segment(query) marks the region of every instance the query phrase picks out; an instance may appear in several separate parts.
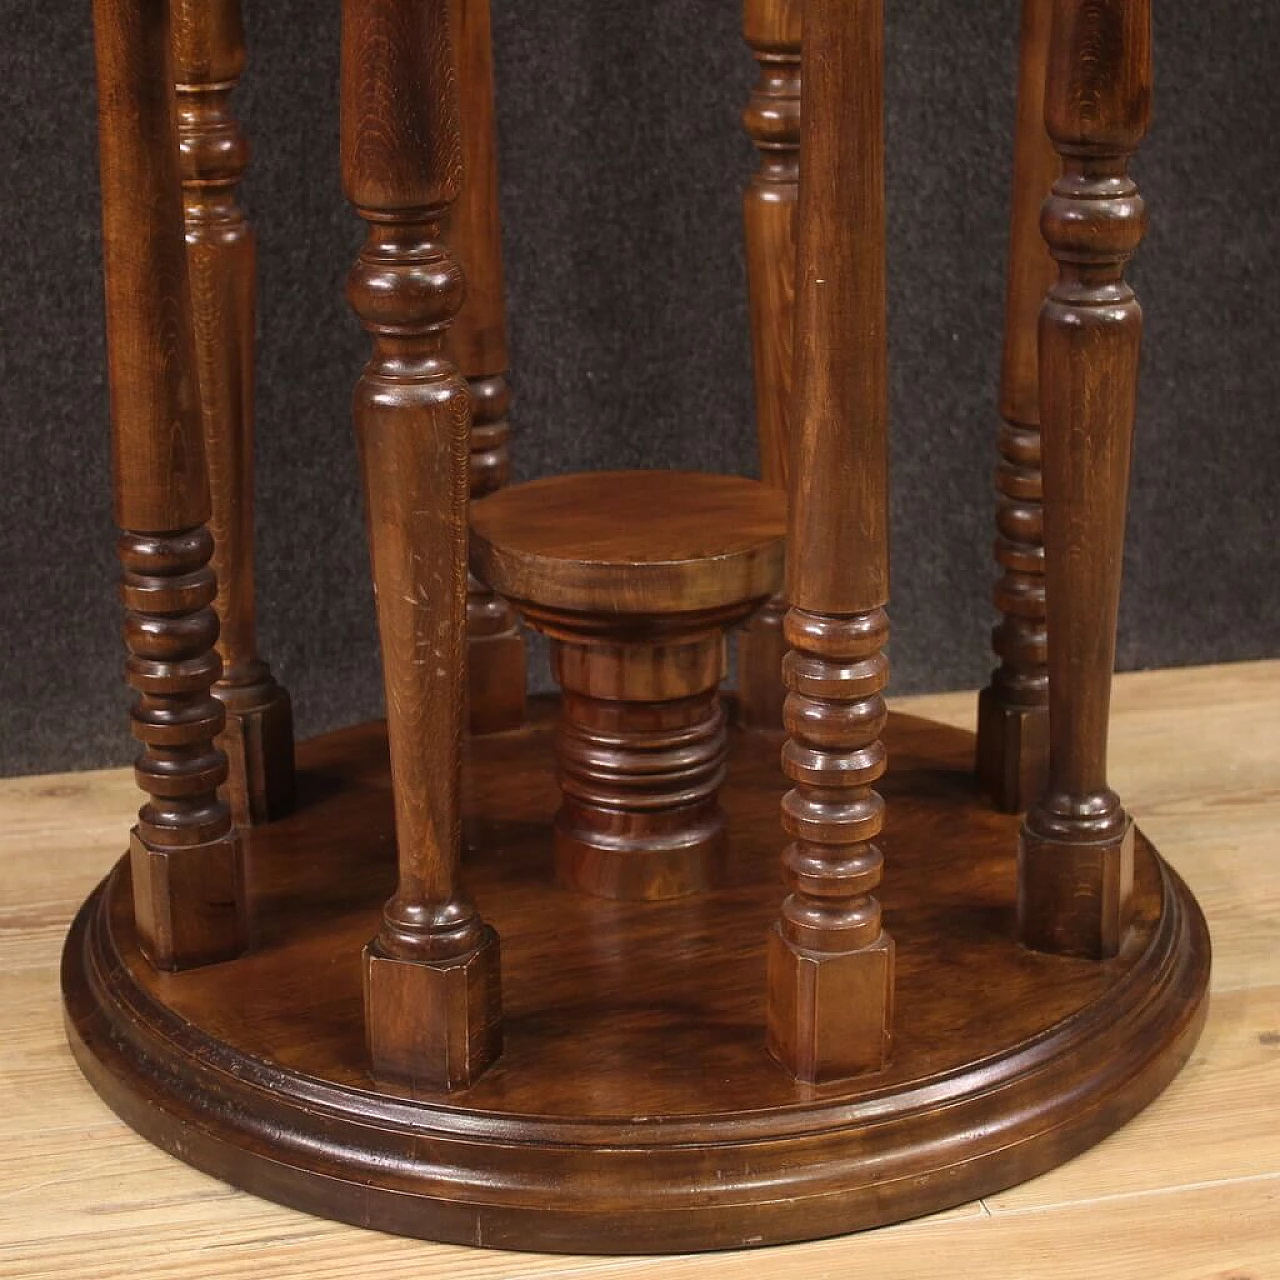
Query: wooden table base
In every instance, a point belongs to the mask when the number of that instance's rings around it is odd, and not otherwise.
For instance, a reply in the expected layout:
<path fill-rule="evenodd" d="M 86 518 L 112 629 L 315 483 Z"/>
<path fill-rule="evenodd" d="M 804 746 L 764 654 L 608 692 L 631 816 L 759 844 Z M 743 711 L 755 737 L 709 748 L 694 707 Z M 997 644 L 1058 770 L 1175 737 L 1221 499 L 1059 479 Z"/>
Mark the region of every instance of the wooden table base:
<path fill-rule="evenodd" d="M 904 715 L 890 718 L 884 910 L 898 944 L 896 1040 L 885 1072 L 814 1088 L 794 1083 L 764 1052 L 764 939 L 781 897 L 777 868 L 780 735 L 734 733 L 731 773 L 723 792 L 733 850 L 725 887 L 690 899 L 624 903 L 570 893 L 554 883 L 551 820 L 556 804 L 548 705 L 540 704 L 527 728 L 474 741 L 469 772 L 466 880 L 502 940 L 505 1054 L 469 1091 L 449 1096 L 373 1089 L 363 1037 L 360 952 L 396 877 L 384 727 L 366 724 L 300 746 L 298 812 L 245 835 L 254 949 L 243 959 L 175 975 L 155 973 L 137 951 L 125 863 L 84 904 L 64 950 L 63 982 L 71 1047 L 93 1086 L 130 1125 L 179 1158 L 254 1193 L 322 1215 L 398 1233 L 497 1247 L 618 1253 L 728 1248 L 833 1235 L 935 1211 L 1026 1179 L 1067 1159 L 1119 1127 L 1162 1089 L 1189 1056 L 1204 1018 L 1210 942 L 1192 896 L 1140 835 L 1137 856 L 1137 925 L 1118 958 L 1101 964 L 1029 953 L 1013 941 L 1017 818 L 993 812 L 974 790 L 971 735 Z"/>

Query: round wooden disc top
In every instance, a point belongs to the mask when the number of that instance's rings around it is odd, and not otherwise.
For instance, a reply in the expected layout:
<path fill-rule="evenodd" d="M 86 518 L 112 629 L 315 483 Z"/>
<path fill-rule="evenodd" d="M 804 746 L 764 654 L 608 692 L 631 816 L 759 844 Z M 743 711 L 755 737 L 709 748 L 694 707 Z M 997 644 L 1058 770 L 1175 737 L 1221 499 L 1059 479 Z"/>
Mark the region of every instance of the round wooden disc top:
<path fill-rule="evenodd" d="M 744 477 L 706 473 L 653 470 L 582 473 L 553 476 L 501 490 L 471 505 L 471 570 L 501 596 L 546 607 L 583 612 L 665 615 L 719 608 L 765 598 L 782 588 L 787 499 L 780 491 Z"/>

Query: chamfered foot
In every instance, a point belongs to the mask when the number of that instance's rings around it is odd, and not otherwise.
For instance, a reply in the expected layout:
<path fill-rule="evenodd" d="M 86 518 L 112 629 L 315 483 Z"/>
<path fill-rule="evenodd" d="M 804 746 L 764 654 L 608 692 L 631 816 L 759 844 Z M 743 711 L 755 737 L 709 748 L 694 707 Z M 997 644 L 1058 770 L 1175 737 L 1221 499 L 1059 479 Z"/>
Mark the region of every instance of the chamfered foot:
<path fill-rule="evenodd" d="M 1121 809 L 1110 824 L 1115 828 L 1098 839 L 1073 838 L 1072 823 L 1038 805 L 1028 813 L 1019 838 L 1017 919 L 1019 939 L 1031 950 L 1103 960 L 1119 953 L 1131 923 L 1134 879 L 1134 825 Z"/>
<path fill-rule="evenodd" d="M 247 949 L 248 937 L 242 846 L 234 831 L 210 843 L 165 849 L 148 844 L 135 828 L 130 839 L 130 866 L 138 946 L 156 969 L 166 971 L 184 970 L 237 958 Z"/>
<path fill-rule="evenodd" d="M 1002 703 L 989 686 L 979 694 L 976 769 L 980 785 L 999 810 L 1010 813 L 1024 812 L 1044 794 L 1048 772 L 1048 706 L 1017 707 Z"/>
<path fill-rule="evenodd" d="M 228 759 L 228 777 L 223 792 L 237 826 L 255 826 L 274 821 L 292 812 L 296 802 L 296 785 L 292 707 L 288 691 L 268 675 L 264 681 L 247 686 L 215 685 L 214 692 L 227 709 L 226 727 L 217 740 Z"/>
<path fill-rule="evenodd" d="M 476 948 L 458 959 L 429 961 L 397 958 L 384 953 L 376 939 L 365 947 L 363 959 L 366 1030 L 374 1078 L 445 1091 L 468 1088 L 502 1052 L 502 1036 L 499 938 L 493 929 L 484 925 L 482 939 Z"/>
<path fill-rule="evenodd" d="M 767 1049 L 796 1080 L 816 1084 L 881 1070 L 888 1060 L 891 1039 L 894 959 L 894 940 L 884 931 L 872 944 L 852 952 L 818 953 L 794 946 L 775 923 L 768 936 L 768 1004 Z"/>

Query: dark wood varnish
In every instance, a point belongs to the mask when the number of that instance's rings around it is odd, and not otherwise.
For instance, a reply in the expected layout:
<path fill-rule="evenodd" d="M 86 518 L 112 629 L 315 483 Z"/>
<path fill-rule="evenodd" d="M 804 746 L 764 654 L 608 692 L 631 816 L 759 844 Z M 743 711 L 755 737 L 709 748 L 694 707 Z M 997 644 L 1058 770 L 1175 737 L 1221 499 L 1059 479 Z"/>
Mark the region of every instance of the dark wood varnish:
<path fill-rule="evenodd" d="M 881 734 L 885 713 L 888 571 L 887 506 L 887 401 L 883 101 L 883 17 L 880 0 L 805 0 L 804 91 L 798 225 L 795 432 L 789 518 L 784 721 L 789 735 L 782 768 L 795 787 L 783 800 L 783 877 L 790 891 L 769 937 L 768 1034 L 771 1051 L 801 1081 L 824 1081 L 884 1066 L 891 1043 L 894 949 L 875 896 L 884 859 L 876 842 L 885 805 L 873 786 L 886 768 Z"/>
<path fill-rule="evenodd" d="M 148 797 L 131 836 L 130 851 L 138 943 L 159 969 L 183 968 L 235 957 L 245 945 L 242 851 L 226 805 L 217 794 L 227 775 L 226 758 L 214 743 L 226 720 L 222 705 L 209 691 L 220 674 L 215 576 L 209 564 L 213 550 L 192 326 L 178 158 L 168 0 L 94 0 L 94 23 L 99 99 L 103 230 L 115 509 L 119 538 L 128 680 L 138 695 L 132 710 L 132 731 L 144 747 L 136 765 L 137 781 Z"/>
<path fill-rule="evenodd" d="M 743 207 L 756 411 L 762 480 L 782 490 L 787 488 L 793 354 L 795 255 L 794 216 L 799 183 L 801 57 L 801 0 L 743 0 L 743 34 L 759 66 L 758 77 L 742 115 L 744 127 L 759 152 L 759 164 L 744 192 Z M 739 717 L 744 725 L 774 729 L 781 727 L 784 692 L 781 670 L 786 644 L 783 634 L 784 596 L 771 599 L 741 632 L 738 641 Z"/>
<path fill-rule="evenodd" d="M 478 574 L 515 602 L 531 625 L 551 637 L 551 669 L 565 696 L 557 739 L 557 772 L 562 796 L 555 820 L 556 868 L 563 884 L 608 898 L 653 900 L 695 894 L 719 882 L 726 855 L 726 817 L 718 799 L 729 751 L 719 687 L 726 671 L 725 631 L 751 614 L 781 582 L 785 503 L 781 491 L 744 478 L 693 473 L 643 471 L 563 475 L 508 489 L 476 505 L 473 513 L 472 560 Z"/>
<path fill-rule="evenodd" d="M 365 1004 L 370 1054 L 376 1076 L 427 1086 L 460 1087 L 470 1084 L 501 1050 L 498 941 L 459 884 L 461 746 L 464 728 L 470 415 L 468 387 L 445 352 L 444 337 L 463 297 L 462 271 L 441 236 L 441 223 L 460 186 L 461 154 L 447 0 L 344 0 L 342 35 L 342 156 L 345 193 L 369 225 L 367 238 L 348 280 L 348 299 L 373 341 L 373 351 L 355 392 L 355 421 L 363 467 L 372 565 L 386 692 L 399 878 L 365 958 Z"/>
<path fill-rule="evenodd" d="M 238 202 L 238 189 L 248 158 L 248 146 L 229 103 L 245 64 L 245 45 L 239 0 L 175 0 L 172 11 L 179 136 L 196 359 L 198 364 L 213 539 L 222 673 L 213 690 L 227 709 L 227 723 L 219 741 L 230 761 L 226 795 L 237 825 L 269 821 L 288 811 L 294 799 L 293 727 L 290 699 L 258 654 L 255 624 L 253 549 L 253 434 L 256 253 L 253 231 Z"/>
<path fill-rule="evenodd" d="M 116 873 L 84 910 L 66 948 L 63 975 L 72 1047 L 95 1088 L 134 1126 L 184 1159 L 259 1195 L 364 1226 L 484 1246 L 616 1253 L 738 1247 L 841 1233 L 935 1210 L 1035 1175 L 1102 1138 L 1151 1100 L 1189 1055 L 1202 1022 L 1209 955 L 1202 917 L 1185 889 L 1140 836 L 1136 849 L 1135 924 L 1117 958 L 1101 963 L 1025 951 L 1014 939 L 1015 818 L 994 812 L 974 791 L 970 734 L 892 715 L 884 733 L 894 760 L 884 838 L 896 871 L 882 890 L 898 943 L 896 1039 L 887 1071 L 819 1086 L 797 1083 L 772 1063 L 764 1047 L 763 934 L 777 906 L 776 813 L 783 786 L 776 764 L 781 735 L 731 730 L 730 771 L 722 792 L 732 850 L 723 884 L 707 894 L 661 902 L 616 902 L 559 889 L 552 874 L 553 732 L 545 705 L 527 730 L 474 740 L 467 789 L 467 875 L 504 940 L 505 1054 L 465 1093 L 371 1085 L 361 1028 L 361 949 L 396 878 L 385 738 L 374 724 L 300 746 L 303 807 L 294 816 L 248 834 L 254 949 L 246 959 L 169 978 L 153 972 L 134 947 L 126 876 Z"/>
<path fill-rule="evenodd" d="M 994 554 L 1002 572 L 993 599 L 1002 616 L 991 637 L 999 663 L 978 700 L 977 772 L 993 801 L 1006 812 L 1022 812 L 1044 792 L 1048 754 L 1048 676 L 1046 646 L 1038 349 L 1039 310 L 1057 272 L 1039 227 L 1041 206 L 1061 168 L 1044 124 L 1044 99 L 1053 0 L 1023 0 L 1020 63 L 1000 405 L 997 530 Z"/>
<path fill-rule="evenodd" d="M 1145 207 L 1127 166 L 1148 127 L 1151 95 L 1150 0 L 1055 0 L 1046 97 L 1046 127 L 1062 159 L 1062 171 L 1043 210 L 1042 229 L 1060 271 L 1041 313 L 1039 340 L 1041 415 L 1044 434 L 1044 507 L 1050 727 L 1049 774 L 1045 796 L 1027 812 L 1020 843 L 1019 917 L 1021 937 L 1031 947 L 1101 957 L 1113 955 L 1122 947 L 1132 911 L 1134 839 L 1132 822 L 1107 780 L 1107 737 L 1143 314 L 1123 274 L 1146 229 Z"/>
<path fill-rule="evenodd" d="M 463 172 L 459 194 L 446 221 L 445 235 L 461 264 L 467 285 L 465 301 L 449 332 L 448 345 L 455 363 L 467 379 L 472 399 L 470 494 L 476 500 L 510 481 L 509 416 L 511 403 L 505 317 L 505 293 L 501 241 L 490 0 L 450 0 L 450 18 L 459 93 Z M 474 576 L 468 582 L 468 722 L 472 734 L 511 729 L 523 722 L 526 692 L 526 650 L 514 610 Z"/>

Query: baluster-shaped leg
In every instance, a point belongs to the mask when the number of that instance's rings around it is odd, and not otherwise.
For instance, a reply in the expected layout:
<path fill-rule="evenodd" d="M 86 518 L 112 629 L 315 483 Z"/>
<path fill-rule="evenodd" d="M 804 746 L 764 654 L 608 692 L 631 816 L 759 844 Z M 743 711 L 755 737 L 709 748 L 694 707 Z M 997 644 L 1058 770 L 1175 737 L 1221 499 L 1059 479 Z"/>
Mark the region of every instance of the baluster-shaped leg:
<path fill-rule="evenodd" d="M 1044 100 L 1052 0 L 1023 0 L 1020 66 L 1000 410 L 997 527 L 995 557 L 1002 570 L 993 598 L 1003 616 L 991 635 L 999 663 L 978 702 L 977 768 L 980 780 L 997 807 L 1009 812 L 1021 812 L 1042 794 L 1047 771 L 1048 719 L 1038 358 L 1037 337 L 1039 310 L 1057 271 L 1039 228 L 1040 209 L 1060 166 L 1044 125 Z"/>
<path fill-rule="evenodd" d="M 763 481 L 786 490 L 793 349 L 795 270 L 794 215 L 796 201 L 800 137 L 801 33 L 801 0 L 744 0 L 744 35 L 759 65 L 759 76 L 743 114 L 744 127 L 759 151 L 759 166 L 745 192 L 743 202 L 757 420 Z M 739 713 L 742 723 L 753 727 L 780 728 L 784 690 L 780 668 L 786 644 L 783 634 L 784 597 L 776 597 L 740 632 L 738 645 Z"/>
<path fill-rule="evenodd" d="M 459 258 L 467 283 L 466 300 L 449 333 L 449 351 L 469 383 L 472 399 L 470 494 L 475 500 L 505 485 L 510 477 L 508 412 L 510 404 L 500 217 L 490 5 L 489 0 L 450 0 L 450 19 L 461 97 L 462 187 L 447 224 L 447 239 Z M 483 734 L 517 727 L 524 721 L 526 694 L 526 653 L 516 612 L 474 576 L 469 579 L 467 604 L 469 725 L 472 733 Z"/>
<path fill-rule="evenodd" d="M 246 939 L 243 863 L 229 810 L 216 793 L 226 776 L 226 759 L 214 742 L 224 723 L 223 705 L 209 692 L 220 671 L 211 535 L 206 526 L 210 511 L 190 313 L 170 44 L 169 0 L 94 0 L 94 17 L 99 100 L 103 232 L 116 520 L 119 524 L 129 681 L 140 695 L 132 710 L 133 732 L 144 746 L 135 768 L 140 787 L 150 794 L 131 836 L 130 861 L 138 942 L 157 969 L 178 969 L 226 959 L 242 952 Z"/>
<path fill-rule="evenodd" d="M 373 341 L 372 354 L 356 389 L 355 420 L 364 473 L 371 558 L 383 660 L 398 852 L 398 883 L 377 936 L 365 950 L 366 1022 L 374 1074 L 428 1087 L 465 1088 L 499 1054 L 501 1042 L 498 940 L 459 886 L 461 752 L 465 717 L 469 398 L 465 382 L 444 351 L 446 332 L 462 301 L 463 281 L 456 260 L 441 239 L 441 223 L 459 190 L 461 158 L 447 0 L 344 0 L 342 39 L 342 155 L 345 193 L 368 223 L 367 239 L 348 281 L 348 299 Z"/>
<path fill-rule="evenodd" d="M 1055 0 L 1045 119 L 1064 168 L 1043 211 L 1043 231 L 1060 270 L 1042 311 L 1039 338 L 1045 498 L 1045 541 L 1049 650 L 1050 759 L 1047 792 L 1025 817 L 1020 846 L 1018 913 L 1022 941 L 1036 949 L 1104 958 L 1120 950 L 1130 920 L 1133 871 L 1133 824 L 1107 783 L 1106 752 L 1142 317 L 1123 271 L 1146 231 L 1144 205 L 1127 167 L 1148 126 L 1151 93 L 1149 0 Z"/>
<path fill-rule="evenodd" d="M 291 809 L 295 795 L 291 701 L 257 653 L 254 612 L 253 428 L 256 249 L 253 232 L 239 205 L 237 193 L 249 150 L 228 102 L 245 66 L 245 47 L 239 0 L 173 0 L 174 47 L 189 270 L 211 503 L 222 675 L 213 690 L 227 708 L 227 726 L 220 740 L 230 761 L 227 794 L 236 823 L 253 825 L 280 817 Z"/>
<path fill-rule="evenodd" d="M 882 0 L 806 0 L 802 148 L 798 220 L 795 432 L 790 491 L 786 681 L 784 771 L 795 784 L 782 803 L 783 828 L 793 838 L 782 858 L 790 891 L 768 944 L 768 1045 L 780 1062 L 798 1079 L 815 1083 L 881 1067 L 889 1054 L 894 950 L 875 895 L 883 860 L 875 841 L 882 827 L 884 803 L 872 786 L 885 770 L 885 703 L 888 569 Z"/>

